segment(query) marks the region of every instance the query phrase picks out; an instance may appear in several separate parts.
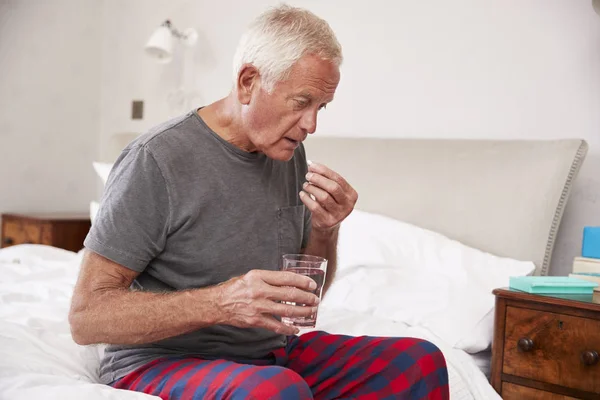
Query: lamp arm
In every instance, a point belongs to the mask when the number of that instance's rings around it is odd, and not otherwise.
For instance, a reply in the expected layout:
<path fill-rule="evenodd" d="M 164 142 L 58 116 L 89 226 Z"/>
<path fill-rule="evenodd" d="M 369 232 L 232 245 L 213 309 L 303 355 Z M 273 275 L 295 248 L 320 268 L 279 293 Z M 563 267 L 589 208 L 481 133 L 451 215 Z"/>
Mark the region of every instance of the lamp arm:
<path fill-rule="evenodd" d="M 185 40 L 189 38 L 190 37 L 190 33 L 181 32 L 174 27 L 170 20 L 165 20 L 162 25 L 168 28 L 176 38 Z"/>

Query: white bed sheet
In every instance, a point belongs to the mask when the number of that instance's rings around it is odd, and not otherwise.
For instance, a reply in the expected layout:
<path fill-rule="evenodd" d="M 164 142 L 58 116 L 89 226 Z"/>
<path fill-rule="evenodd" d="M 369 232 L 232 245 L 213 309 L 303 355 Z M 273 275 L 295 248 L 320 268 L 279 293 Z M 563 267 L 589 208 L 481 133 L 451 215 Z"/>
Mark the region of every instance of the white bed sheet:
<path fill-rule="evenodd" d="M 488 351 L 484 351 L 474 354 L 470 354 L 470 356 L 477 366 L 486 377 L 489 381 L 491 378 L 491 361 L 492 355 L 491 350 L 486 350 Z"/>
<path fill-rule="evenodd" d="M 46 246 L 34 245 L 24 245 L 0 250 L 0 398 L 15 400 L 44 399 L 48 400 L 145 399 L 157 399 L 157 397 L 115 389 L 97 383 L 97 369 L 102 349 L 97 346 L 82 347 L 75 344 L 70 335 L 67 316 L 71 293 L 77 276 L 81 255 Z M 331 332 L 356 335 L 407 336 L 419 337 L 432 341 L 443 351 L 448 364 L 452 400 L 489 400 L 500 399 L 474 361 L 466 352 L 453 348 L 426 329 L 370 315 L 361 314 L 347 310 L 323 307 L 320 311 L 318 328 Z"/>
<path fill-rule="evenodd" d="M 331 333 L 358 335 L 409 337 L 415 337 L 428 340 L 438 346 L 445 356 L 448 367 L 451 398 L 461 400 L 481 399 L 492 400 L 501 398 L 494 390 L 471 356 L 465 351 L 453 348 L 426 329 L 419 327 L 411 327 L 406 324 L 365 314 L 361 314 L 345 310 L 323 308 L 319 312 L 319 323 L 316 329 L 324 330 Z"/>

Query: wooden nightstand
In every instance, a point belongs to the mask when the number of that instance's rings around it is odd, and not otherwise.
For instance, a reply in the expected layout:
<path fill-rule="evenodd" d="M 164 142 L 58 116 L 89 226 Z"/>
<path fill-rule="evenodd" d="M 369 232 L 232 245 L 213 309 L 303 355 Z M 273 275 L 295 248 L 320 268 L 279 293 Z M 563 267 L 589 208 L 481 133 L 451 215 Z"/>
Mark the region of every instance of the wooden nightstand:
<path fill-rule="evenodd" d="M 558 400 L 569 399 L 600 399 L 600 303 L 599 294 L 591 295 L 537 295 L 506 289 L 496 289 L 495 328 L 492 350 L 492 377 L 491 382 L 495 390 L 506 400 L 517 399 L 521 400 L 538 399 Z"/>
<path fill-rule="evenodd" d="M 89 215 L 73 214 L 2 214 L 1 245 L 2 248 L 19 244 L 41 244 L 48 245 L 76 252 L 83 248 L 83 242 L 91 226 Z"/>

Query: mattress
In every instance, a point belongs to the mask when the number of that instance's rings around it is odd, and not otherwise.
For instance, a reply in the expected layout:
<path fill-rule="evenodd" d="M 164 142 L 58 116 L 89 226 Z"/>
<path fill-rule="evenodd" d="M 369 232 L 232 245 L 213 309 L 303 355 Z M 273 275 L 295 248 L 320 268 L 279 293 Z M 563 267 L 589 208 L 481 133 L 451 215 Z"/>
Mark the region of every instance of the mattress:
<path fill-rule="evenodd" d="M 40 245 L 22 245 L 0 250 L 0 268 L 4 277 L 0 282 L 0 299 L 2 303 L 0 310 L 0 398 L 16 400 L 43 399 L 49 400 L 152 399 L 157 397 L 114 389 L 108 386 L 99 384 L 97 372 L 102 350 L 101 346 L 77 346 L 71 338 L 67 317 L 71 293 L 76 280 L 82 255 Z M 352 335 L 404 336 L 419 337 L 434 342 L 442 351 L 447 361 L 452 400 L 491 400 L 500 398 L 495 392 L 472 358 L 464 351 L 453 348 L 425 329 L 375 316 L 330 307 L 320 310 L 318 329 Z"/>

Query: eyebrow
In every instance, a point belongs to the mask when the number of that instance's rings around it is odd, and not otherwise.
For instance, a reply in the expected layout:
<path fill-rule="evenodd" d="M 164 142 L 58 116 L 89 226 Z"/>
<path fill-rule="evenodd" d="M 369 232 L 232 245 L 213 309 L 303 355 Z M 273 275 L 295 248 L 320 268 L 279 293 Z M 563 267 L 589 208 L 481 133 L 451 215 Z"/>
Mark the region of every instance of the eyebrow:
<path fill-rule="evenodd" d="M 306 93 L 292 93 L 285 98 L 287 99 L 291 99 L 299 97 L 304 97 L 304 98 L 312 100 L 312 96 L 310 94 Z"/>
<path fill-rule="evenodd" d="M 301 92 L 299 93 L 290 95 L 289 98 L 302 97 L 310 101 L 312 101 L 315 99 L 314 98 L 310 93 L 306 92 Z M 328 104 L 332 102 L 333 100 L 333 96 L 331 99 L 327 99 L 321 104 Z"/>

